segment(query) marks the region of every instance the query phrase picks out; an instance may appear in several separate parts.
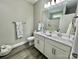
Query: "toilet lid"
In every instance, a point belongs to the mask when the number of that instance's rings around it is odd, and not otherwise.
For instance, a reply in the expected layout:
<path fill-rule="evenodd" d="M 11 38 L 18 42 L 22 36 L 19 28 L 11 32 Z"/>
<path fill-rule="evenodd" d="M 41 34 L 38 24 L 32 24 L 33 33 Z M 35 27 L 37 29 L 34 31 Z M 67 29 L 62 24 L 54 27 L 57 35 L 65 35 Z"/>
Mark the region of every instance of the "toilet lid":
<path fill-rule="evenodd" d="M 32 40 L 36 37 L 28 37 L 27 40 Z"/>

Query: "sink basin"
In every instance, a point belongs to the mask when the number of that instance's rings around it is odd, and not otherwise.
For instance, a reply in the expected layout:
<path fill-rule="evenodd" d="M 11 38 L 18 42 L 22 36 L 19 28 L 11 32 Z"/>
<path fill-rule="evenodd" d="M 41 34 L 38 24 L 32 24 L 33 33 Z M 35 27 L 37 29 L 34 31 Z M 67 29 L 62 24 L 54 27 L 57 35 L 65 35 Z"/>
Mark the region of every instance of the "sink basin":
<path fill-rule="evenodd" d="M 61 40 L 62 38 L 58 36 L 52 36 L 52 38 L 53 38 Z"/>
<path fill-rule="evenodd" d="M 73 43 L 74 36 L 71 35 L 71 36 L 61 33 L 54 33 L 50 36 L 56 39 L 64 41 L 68 41 L 72 43 Z"/>
<path fill-rule="evenodd" d="M 65 37 L 61 36 L 63 37 L 55 36 L 51 36 L 54 38 L 59 40 L 68 42 L 73 43 L 73 40 L 69 40 L 73 38 Z"/>
<path fill-rule="evenodd" d="M 61 36 L 61 34 L 57 32 L 53 32 L 51 33 L 47 31 L 48 32 L 43 33 L 44 35 L 57 39 L 61 39 L 62 34 Z"/>

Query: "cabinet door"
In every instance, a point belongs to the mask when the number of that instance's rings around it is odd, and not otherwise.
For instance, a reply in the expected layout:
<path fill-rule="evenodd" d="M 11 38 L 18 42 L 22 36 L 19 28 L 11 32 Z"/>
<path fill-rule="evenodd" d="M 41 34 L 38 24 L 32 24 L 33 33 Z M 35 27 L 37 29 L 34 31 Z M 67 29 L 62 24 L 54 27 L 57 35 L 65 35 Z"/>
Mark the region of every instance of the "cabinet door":
<path fill-rule="evenodd" d="M 48 43 L 46 41 L 45 44 L 45 54 L 48 58 L 49 59 L 55 59 L 54 51 L 54 47 Z"/>
<path fill-rule="evenodd" d="M 55 51 L 54 49 L 55 57 L 55 59 L 69 59 L 68 56 L 67 52 L 64 50 L 62 50 L 58 48 L 54 47 Z"/>
<path fill-rule="evenodd" d="M 43 53 L 44 53 L 44 41 L 40 39 L 39 42 L 39 51 Z"/>
<path fill-rule="evenodd" d="M 68 59 L 68 55 L 66 51 L 56 47 L 57 46 L 52 45 L 49 43 L 45 41 L 45 54 L 48 58 L 49 59 Z"/>
<path fill-rule="evenodd" d="M 36 38 L 35 41 L 35 46 L 40 52 L 44 53 L 44 40 L 40 39 L 41 38 Z"/>
<path fill-rule="evenodd" d="M 34 46 L 38 49 L 39 49 L 39 42 L 38 38 L 35 38 L 34 42 Z"/>

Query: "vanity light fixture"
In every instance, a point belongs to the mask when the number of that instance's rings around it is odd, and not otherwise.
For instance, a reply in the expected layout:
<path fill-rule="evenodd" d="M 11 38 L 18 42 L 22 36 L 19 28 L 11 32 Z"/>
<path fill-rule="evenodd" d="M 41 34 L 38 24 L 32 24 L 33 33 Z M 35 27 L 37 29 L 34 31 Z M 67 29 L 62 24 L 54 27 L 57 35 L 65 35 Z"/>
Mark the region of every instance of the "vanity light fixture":
<path fill-rule="evenodd" d="M 55 5 L 55 4 L 54 0 L 52 0 L 51 5 Z"/>
<path fill-rule="evenodd" d="M 52 6 L 51 5 L 51 2 L 48 2 L 48 7 Z"/>
<path fill-rule="evenodd" d="M 65 0 L 56 0 L 56 4 L 63 2 Z"/>
<path fill-rule="evenodd" d="M 62 2 L 66 0 L 52 0 L 52 1 L 45 4 L 44 3 L 44 8 L 47 8 L 51 6 L 52 5 L 54 5 Z"/>
<path fill-rule="evenodd" d="M 44 4 L 44 8 L 47 8 L 47 4 Z"/>
<path fill-rule="evenodd" d="M 47 8 L 51 6 L 51 3 L 49 2 L 43 6 L 45 7 L 43 8 Z"/>

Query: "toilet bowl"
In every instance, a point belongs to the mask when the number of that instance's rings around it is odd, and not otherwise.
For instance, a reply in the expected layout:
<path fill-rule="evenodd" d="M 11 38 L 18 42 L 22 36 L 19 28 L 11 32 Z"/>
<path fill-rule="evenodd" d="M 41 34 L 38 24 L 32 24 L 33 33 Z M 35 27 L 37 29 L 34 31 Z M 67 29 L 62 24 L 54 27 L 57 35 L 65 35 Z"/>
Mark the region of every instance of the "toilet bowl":
<path fill-rule="evenodd" d="M 12 49 L 13 48 L 9 45 L 2 45 L 0 48 L 0 56 L 4 56 L 10 53 Z"/>
<path fill-rule="evenodd" d="M 33 43 L 32 41 L 33 41 L 35 37 L 32 36 L 27 38 L 28 41 L 30 46 L 34 44 Z"/>

